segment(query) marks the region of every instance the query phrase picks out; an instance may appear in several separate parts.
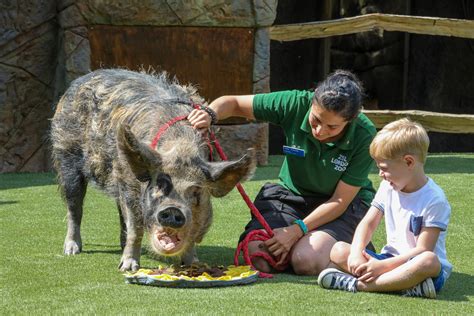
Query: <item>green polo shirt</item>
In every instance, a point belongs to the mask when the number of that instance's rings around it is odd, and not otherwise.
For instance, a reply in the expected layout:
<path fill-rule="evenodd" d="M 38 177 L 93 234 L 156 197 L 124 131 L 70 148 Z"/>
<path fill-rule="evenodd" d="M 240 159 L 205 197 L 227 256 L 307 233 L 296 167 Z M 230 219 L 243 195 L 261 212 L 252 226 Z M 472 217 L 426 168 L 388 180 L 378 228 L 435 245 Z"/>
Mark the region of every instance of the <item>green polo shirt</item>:
<path fill-rule="evenodd" d="M 376 133 L 373 123 L 362 113 L 352 121 L 346 130 L 344 136 L 334 143 L 322 143 L 313 137 L 308 119 L 311 109 L 313 92 L 292 90 L 255 95 L 253 102 L 253 111 L 256 119 L 273 123 L 282 127 L 284 131 L 287 146 L 304 150 L 304 158 L 293 154 L 286 154 L 279 176 L 281 184 L 296 194 L 330 198 L 335 190 L 337 183 L 341 180 L 349 185 L 361 187 L 358 196 L 370 205 L 375 192 L 368 175 L 373 165 L 373 161 L 369 154 L 369 146 Z"/>

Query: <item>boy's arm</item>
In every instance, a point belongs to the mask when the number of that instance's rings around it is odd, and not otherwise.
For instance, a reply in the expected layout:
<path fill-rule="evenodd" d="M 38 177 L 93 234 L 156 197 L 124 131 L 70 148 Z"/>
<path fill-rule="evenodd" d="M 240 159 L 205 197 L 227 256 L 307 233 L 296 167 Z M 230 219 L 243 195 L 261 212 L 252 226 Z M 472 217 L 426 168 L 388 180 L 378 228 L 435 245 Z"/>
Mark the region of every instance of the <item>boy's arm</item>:
<path fill-rule="evenodd" d="M 367 245 L 370 241 L 374 232 L 378 226 L 383 216 L 383 214 L 379 209 L 374 206 L 371 206 L 367 213 L 358 225 L 355 232 L 351 246 L 350 254 L 348 258 L 348 264 L 349 272 L 354 275 L 356 270 L 359 266 L 367 261 L 363 254 Z"/>
<path fill-rule="evenodd" d="M 417 241 L 416 247 L 412 248 L 407 252 L 401 255 L 397 256 L 384 260 L 389 268 L 391 270 L 407 262 L 414 257 L 426 251 L 433 251 L 436 245 L 441 229 L 436 227 L 424 227 L 421 231 Z"/>
<path fill-rule="evenodd" d="M 436 245 L 441 229 L 436 227 L 425 227 L 421 230 L 416 246 L 405 253 L 385 260 L 371 260 L 366 264 L 364 266 L 365 270 L 363 274 L 358 280 L 365 282 L 370 282 L 382 274 L 386 272 L 390 271 L 407 262 L 416 256 L 426 251 L 433 251 Z"/>

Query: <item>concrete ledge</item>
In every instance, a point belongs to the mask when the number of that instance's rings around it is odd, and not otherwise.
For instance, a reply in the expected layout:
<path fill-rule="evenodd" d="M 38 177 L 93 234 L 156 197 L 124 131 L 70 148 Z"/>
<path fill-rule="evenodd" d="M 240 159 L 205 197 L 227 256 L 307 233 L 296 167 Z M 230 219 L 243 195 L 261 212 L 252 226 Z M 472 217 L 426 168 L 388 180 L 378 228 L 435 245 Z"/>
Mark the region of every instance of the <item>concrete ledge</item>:
<path fill-rule="evenodd" d="M 253 148 L 256 150 L 257 158 L 257 165 L 262 166 L 268 164 L 268 123 L 248 123 L 250 124 L 234 125 L 218 125 L 214 127 L 216 137 L 229 160 L 240 158 L 245 151 L 249 148 Z"/>

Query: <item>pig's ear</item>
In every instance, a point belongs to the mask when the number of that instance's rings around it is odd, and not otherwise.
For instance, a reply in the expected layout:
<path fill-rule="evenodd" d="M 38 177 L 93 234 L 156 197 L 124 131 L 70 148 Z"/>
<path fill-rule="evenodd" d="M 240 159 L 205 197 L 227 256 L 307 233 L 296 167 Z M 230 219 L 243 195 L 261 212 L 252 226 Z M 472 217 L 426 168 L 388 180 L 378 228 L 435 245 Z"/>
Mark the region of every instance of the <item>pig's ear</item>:
<path fill-rule="evenodd" d="M 232 189 L 238 182 L 250 179 L 255 170 L 256 164 L 255 151 L 252 149 L 248 149 L 246 154 L 243 157 L 236 161 L 228 161 L 212 163 L 208 163 L 208 184 L 209 192 L 216 197 L 222 197 L 232 190 Z"/>
<path fill-rule="evenodd" d="M 157 170 L 161 169 L 161 159 L 158 153 L 136 139 L 130 128 L 126 123 L 119 126 L 117 133 L 117 144 L 119 151 L 120 159 L 125 159 L 138 180 L 142 182 L 149 181 L 151 178 L 151 173 Z"/>

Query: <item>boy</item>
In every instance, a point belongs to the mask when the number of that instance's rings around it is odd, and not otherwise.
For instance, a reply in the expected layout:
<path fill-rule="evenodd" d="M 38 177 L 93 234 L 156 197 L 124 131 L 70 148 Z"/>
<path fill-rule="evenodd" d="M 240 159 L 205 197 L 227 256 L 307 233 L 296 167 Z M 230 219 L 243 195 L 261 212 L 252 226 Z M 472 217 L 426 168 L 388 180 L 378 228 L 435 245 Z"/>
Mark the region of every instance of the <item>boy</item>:
<path fill-rule="evenodd" d="M 401 291 L 404 295 L 434 298 L 450 275 L 452 266 L 447 259 L 445 246 L 446 232 L 451 209 L 441 188 L 425 175 L 424 167 L 430 139 L 422 126 L 407 119 L 401 119 L 385 126 L 376 136 L 370 146 L 370 153 L 379 168 L 379 175 L 383 179 L 369 210 L 357 228 L 351 245 L 343 242 L 336 243 L 330 253 L 331 262 L 344 272 L 331 268 L 322 271 L 317 280 L 321 287 L 329 289 L 340 289 L 350 291 L 386 292 Z M 387 244 L 378 255 L 365 248 L 381 220 L 384 215 L 387 237 Z"/>

